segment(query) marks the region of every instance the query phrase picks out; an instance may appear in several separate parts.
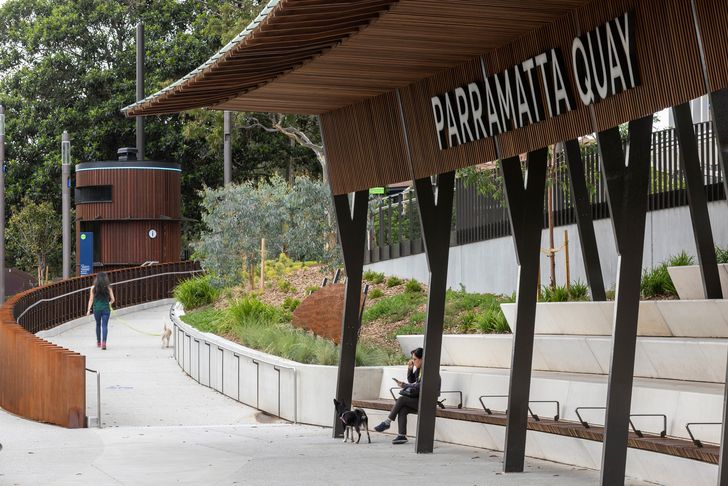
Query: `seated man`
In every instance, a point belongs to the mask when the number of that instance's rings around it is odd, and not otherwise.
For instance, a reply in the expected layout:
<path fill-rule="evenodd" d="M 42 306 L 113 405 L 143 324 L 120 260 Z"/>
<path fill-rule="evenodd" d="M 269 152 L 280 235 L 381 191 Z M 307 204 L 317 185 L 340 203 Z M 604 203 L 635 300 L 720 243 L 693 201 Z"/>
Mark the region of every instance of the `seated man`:
<path fill-rule="evenodd" d="M 418 412 L 419 400 L 419 393 L 421 382 L 421 377 L 420 372 L 422 364 L 423 348 L 419 347 L 411 351 L 411 358 L 408 362 L 407 379 L 407 383 L 394 379 L 402 389 L 400 395 L 390 413 L 388 418 L 374 428 L 378 432 L 383 432 L 389 428 L 392 420 L 398 420 L 398 434 L 392 442 L 394 444 L 402 444 L 407 442 L 406 430 L 407 426 L 407 414 Z"/>

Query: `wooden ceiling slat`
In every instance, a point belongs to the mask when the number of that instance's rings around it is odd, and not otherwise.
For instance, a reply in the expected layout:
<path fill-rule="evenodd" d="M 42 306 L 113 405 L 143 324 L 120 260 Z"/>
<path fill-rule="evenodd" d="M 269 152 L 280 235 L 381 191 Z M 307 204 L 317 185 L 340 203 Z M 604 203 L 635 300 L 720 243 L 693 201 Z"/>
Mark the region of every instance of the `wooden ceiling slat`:
<path fill-rule="evenodd" d="M 218 86 L 221 81 L 236 77 L 237 95 L 222 90 L 215 105 L 248 109 L 261 106 L 262 99 L 276 100 L 277 111 L 300 113 L 304 106 L 306 113 L 320 113 L 378 95 L 452 67 L 513 40 L 529 31 L 547 24 L 571 9 L 584 5 L 590 0 L 545 0 L 538 2 L 527 0 L 391 0 L 366 1 L 283 0 L 249 37 L 193 78 L 157 96 L 159 104 L 149 100 L 126 111 L 127 116 L 158 113 L 175 98 L 186 99 L 188 109 L 204 105 L 193 102 L 196 94 L 210 93 L 206 85 Z M 323 90 L 327 93 L 347 93 L 337 98 L 318 97 L 318 106 L 310 100 Z M 270 63 L 266 56 L 282 54 L 282 64 Z M 344 82 L 347 76 L 357 77 L 355 82 Z M 232 102 L 232 95 L 244 100 Z"/>

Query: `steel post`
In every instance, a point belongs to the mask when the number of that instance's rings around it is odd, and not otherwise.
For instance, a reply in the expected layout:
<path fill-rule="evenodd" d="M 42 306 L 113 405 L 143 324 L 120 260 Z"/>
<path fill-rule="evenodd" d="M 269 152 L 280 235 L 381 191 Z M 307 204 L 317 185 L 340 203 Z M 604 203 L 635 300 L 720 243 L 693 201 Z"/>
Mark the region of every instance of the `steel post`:
<path fill-rule="evenodd" d="M 70 212 L 71 214 L 70 191 L 71 182 L 70 175 L 70 149 L 71 147 L 69 133 L 65 130 L 62 135 L 61 151 L 62 157 L 62 178 L 61 182 L 62 194 L 62 275 L 64 280 L 70 278 L 71 232 Z"/>
<path fill-rule="evenodd" d="M 226 186 L 230 184 L 232 179 L 232 168 L 231 170 L 232 162 L 231 117 L 232 113 L 226 110 L 223 115 L 224 123 L 224 185 Z"/>
<path fill-rule="evenodd" d="M 424 243 L 429 272 L 429 288 L 424 332 L 423 359 L 421 374 L 421 387 L 419 400 L 415 450 L 419 453 L 429 453 L 433 452 L 437 400 L 440 387 L 440 375 L 439 375 L 447 282 L 447 275 L 453 203 L 455 172 L 451 171 L 439 175 L 437 179 L 437 194 L 435 194 L 430 177 L 415 179 L 415 188 Z"/>
<path fill-rule="evenodd" d="M 586 184 L 585 171 L 579 145 L 578 140 L 570 140 L 565 142 L 565 159 L 569 174 L 569 180 L 571 191 L 571 197 L 574 208 L 587 281 L 590 288 L 591 296 L 593 301 L 606 301 L 606 295 L 594 228 L 592 216 L 592 212 L 588 189 Z"/>
<path fill-rule="evenodd" d="M 724 191 L 728 199 L 728 88 L 710 93 L 710 106 L 713 125 L 712 127 L 718 150 L 718 161 L 721 167 Z M 718 485 L 722 486 L 728 486 L 728 442 L 728 386 L 724 392 L 723 414 L 719 463 Z M 725 373 L 728 378 L 728 366 Z"/>
<path fill-rule="evenodd" d="M 144 78 L 144 61 L 145 57 L 144 34 L 144 25 L 140 22 L 136 27 L 136 101 L 140 101 L 144 99 L 145 95 Z M 145 160 L 145 145 L 144 122 L 143 116 L 136 116 L 136 138 L 137 160 Z"/>
<path fill-rule="evenodd" d="M 548 148 L 543 148 L 528 154 L 527 165 L 527 181 L 525 185 L 519 157 L 513 157 L 502 160 L 501 164 L 509 216 L 518 266 L 518 279 L 516 321 L 516 328 L 514 333 L 504 453 L 504 472 L 523 472 L 524 465 L 533 350 L 536 306 L 540 257 L 540 245 L 543 226 L 544 195 Z"/>
<path fill-rule="evenodd" d="M 604 441 L 602 456 L 601 485 L 606 486 L 623 484 L 626 466 L 627 444 L 633 381 L 642 265 L 650 170 L 652 115 L 629 122 L 628 164 L 625 168 L 625 156 L 617 127 L 598 133 L 599 148 L 602 158 L 602 169 L 616 242 L 618 256 L 618 271 L 611 357 L 607 396 Z"/>
<path fill-rule="evenodd" d="M 699 151 L 694 129 L 689 102 L 672 107 L 676 129 L 676 133 L 679 146 L 679 161 L 685 178 L 687 197 L 702 279 L 704 294 L 706 299 L 722 299 L 722 293 L 715 251 L 714 242 L 709 216 L 703 171 L 700 166 Z"/>
<path fill-rule="evenodd" d="M 334 196 L 334 207 L 346 274 L 344 301 L 344 310 L 342 318 L 342 331 L 340 347 L 340 357 L 337 378 L 336 399 L 350 405 L 352 401 L 356 351 L 360 325 L 360 315 L 363 266 L 365 244 L 368 203 L 368 190 L 354 192 L 353 203 L 353 212 L 347 194 Z M 338 438 L 343 437 L 343 425 L 334 412 L 333 425 L 333 437 Z"/>

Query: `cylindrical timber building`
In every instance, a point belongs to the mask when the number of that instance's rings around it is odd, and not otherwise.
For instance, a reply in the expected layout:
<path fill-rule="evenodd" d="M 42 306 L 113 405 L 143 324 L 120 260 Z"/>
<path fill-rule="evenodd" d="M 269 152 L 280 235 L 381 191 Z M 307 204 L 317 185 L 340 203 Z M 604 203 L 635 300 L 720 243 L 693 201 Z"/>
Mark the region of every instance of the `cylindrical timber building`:
<path fill-rule="evenodd" d="M 174 163 L 136 160 L 136 148 L 123 148 L 119 151 L 119 160 L 83 163 L 76 165 L 76 188 L 75 193 L 76 215 L 76 248 L 81 252 L 81 233 L 93 233 L 93 272 L 140 265 L 146 262 L 170 262 L 179 260 L 181 241 L 181 165 Z M 81 273 L 81 259 L 77 253 L 76 262 L 76 275 Z"/>

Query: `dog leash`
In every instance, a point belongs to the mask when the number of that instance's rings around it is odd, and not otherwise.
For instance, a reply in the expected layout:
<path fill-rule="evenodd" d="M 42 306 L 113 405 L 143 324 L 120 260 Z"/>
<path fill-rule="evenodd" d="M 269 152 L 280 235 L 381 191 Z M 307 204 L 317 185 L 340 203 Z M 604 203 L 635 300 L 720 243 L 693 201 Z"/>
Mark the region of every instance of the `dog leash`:
<path fill-rule="evenodd" d="M 158 337 L 162 335 L 161 333 L 151 333 L 137 329 L 125 320 L 119 317 L 115 310 L 112 307 L 110 316 L 113 316 L 116 321 L 118 321 L 128 328 L 134 331 L 145 335 Z"/>

